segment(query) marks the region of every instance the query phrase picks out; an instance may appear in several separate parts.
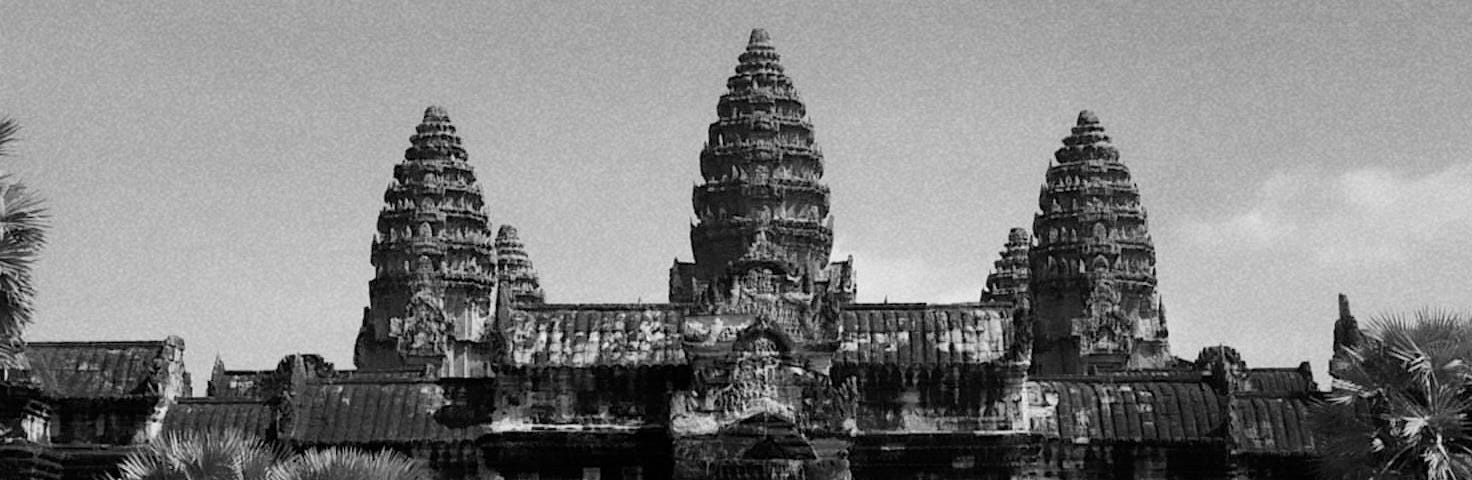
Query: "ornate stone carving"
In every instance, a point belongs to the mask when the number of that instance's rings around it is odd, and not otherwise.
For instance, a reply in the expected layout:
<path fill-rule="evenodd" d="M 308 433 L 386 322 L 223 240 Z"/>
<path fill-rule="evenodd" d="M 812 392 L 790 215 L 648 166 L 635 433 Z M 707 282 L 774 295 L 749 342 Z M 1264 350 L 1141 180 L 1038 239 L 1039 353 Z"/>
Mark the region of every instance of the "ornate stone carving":
<path fill-rule="evenodd" d="M 398 340 L 398 349 L 402 352 L 415 355 L 440 355 L 445 352 L 447 337 L 446 333 L 447 321 L 439 299 L 430 292 L 421 290 L 415 294 L 406 307 L 406 316 L 402 318 L 395 317 L 390 320 L 392 336 Z"/>
<path fill-rule="evenodd" d="M 1039 201 L 1033 231 L 1047 236 L 1028 252 L 1030 268 L 1028 294 L 1033 296 L 1033 313 L 1039 326 L 1033 352 L 1033 370 L 1043 373 L 1085 373 L 1127 366 L 1122 361 L 1110 360 L 1108 365 L 1091 365 L 1087 362 L 1064 362 L 1066 358 L 1097 353 L 1126 354 L 1131 365 L 1144 366 L 1168 363 L 1170 357 L 1163 324 L 1156 312 L 1154 254 L 1139 193 L 1117 151 L 1094 113 L 1081 111 L 1071 133 L 1055 153 L 1056 164 L 1050 166 Z M 1131 352 L 1136 346 L 1149 344 L 1148 352 Z M 1065 365 L 1076 365 L 1076 370 L 1065 370 Z M 1077 343 L 1062 336 L 1077 336 Z M 1076 347 L 1082 351 L 1063 352 Z"/>
<path fill-rule="evenodd" d="M 384 195 L 385 208 L 380 211 L 371 258 L 376 276 L 369 284 L 370 301 L 356 347 L 355 364 L 361 368 L 400 368 L 441 362 L 447 352 L 447 335 L 468 340 L 478 339 L 496 287 L 495 252 L 488 239 L 492 238 L 483 212 L 484 202 L 459 137 L 443 107 L 429 107 L 410 139 L 411 145 L 394 169 L 394 175 Z M 406 301 L 425 292 L 433 292 L 435 309 L 450 309 L 435 314 L 444 320 L 429 322 L 404 311 Z M 431 311 L 421 303 L 416 309 Z"/>
<path fill-rule="evenodd" d="M 1009 231 L 1009 235 L 1003 251 L 999 254 L 1000 258 L 994 262 L 993 272 L 987 276 L 984 290 L 981 297 L 981 301 L 1007 301 L 1017 304 L 1026 296 L 1030 272 L 1028 261 L 1028 253 L 1031 243 L 1031 236 L 1024 228 L 1014 228 Z M 1056 229 L 1051 229 L 1051 234 L 1056 240 Z"/>

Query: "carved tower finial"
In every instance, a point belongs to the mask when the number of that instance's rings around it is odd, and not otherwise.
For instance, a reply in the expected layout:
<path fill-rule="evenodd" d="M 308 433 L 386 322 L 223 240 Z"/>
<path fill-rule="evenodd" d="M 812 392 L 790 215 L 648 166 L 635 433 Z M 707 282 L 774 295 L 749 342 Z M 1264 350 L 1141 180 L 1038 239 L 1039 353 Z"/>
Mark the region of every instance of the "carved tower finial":
<path fill-rule="evenodd" d="M 1096 114 L 1090 110 L 1082 110 L 1078 115 L 1076 125 L 1080 126 L 1089 125 L 1095 125 L 1100 123 Z"/>
<path fill-rule="evenodd" d="M 768 32 L 762 28 L 754 28 L 749 35 L 748 48 L 755 47 L 771 47 L 771 41 Z"/>

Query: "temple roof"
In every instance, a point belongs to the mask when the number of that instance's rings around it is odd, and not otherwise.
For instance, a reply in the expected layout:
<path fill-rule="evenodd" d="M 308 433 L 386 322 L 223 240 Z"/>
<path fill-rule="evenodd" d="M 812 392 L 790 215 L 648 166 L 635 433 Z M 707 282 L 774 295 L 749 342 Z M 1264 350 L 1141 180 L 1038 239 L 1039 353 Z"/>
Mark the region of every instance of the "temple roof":
<path fill-rule="evenodd" d="M 682 364 L 686 360 L 679 331 L 683 314 L 680 306 L 667 304 L 550 305 L 518 306 L 501 327 L 507 336 L 512 364 L 519 366 L 581 366 Z"/>
<path fill-rule="evenodd" d="M 183 341 L 176 336 L 158 341 L 89 342 L 34 342 L 27 345 L 26 354 L 30 359 L 35 377 L 49 396 L 66 399 L 97 399 L 151 397 L 162 396 L 160 381 L 167 381 L 160 371 L 170 356 L 175 355 L 170 349 L 183 350 Z"/>
<path fill-rule="evenodd" d="M 163 430 L 164 434 L 194 431 L 202 432 L 227 427 L 238 429 L 247 434 L 267 439 L 273 438 L 275 418 L 275 412 L 266 402 L 246 399 L 182 398 L 177 404 L 171 407 L 164 419 Z"/>
<path fill-rule="evenodd" d="M 301 387 L 291 399 L 292 413 L 291 424 L 282 429 L 281 437 L 300 444 L 367 444 L 472 441 L 483 433 L 479 428 L 462 429 L 446 427 L 434 419 L 435 412 L 447 403 L 439 385 L 424 381 L 347 381 L 311 382 Z"/>
<path fill-rule="evenodd" d="M 935 305 L 917 304 L 850 304 L 841 312 L 842 338 L 834 362 L 862 364 L 920 364 L 985 363 L 998 361 L 1008 353 L 1009 343 L 1013 339 L 1010 315 L 1005 307 L 984 304 Z"/>
<path fill-rule="evenodd" d="M 1311 372 L 1306 366 L 1295 368 L 1257 368 L 1248 370 L 1248 379 L 1250 392 L 1263 395 L 1274 396 L 1306 396 L 1317 390 L 1317 386 L 1312 377 Z"/>
<path fill-rule="evenodd" d="M 1255 397 L 1234 398 L 1230 403 L 1231 417 L 1231 438 L 1235 453 L 1282 455 L 1304 455 L 1316 453 L 1318 447 L 1309 423 L 1309 400 L 1305 398 L 1275 398 Z"/>
<path fill-rule="evenodd" d="M 1071 441 L 1160 443 L 1165 442 L 1214 442 L 1223 440 L 1221 428 L 1226 424 L 1225 401 L 1205 382 L 1175 381 L 1114 381 L 1106 376 L 1095 379 L 1048 380 L 1029 382 L 1037 385 L 1045 407 L 1054 407 L 1052 417 L 1039 417 L 1032 431 L 1046 437 Z"/>
<path fill-rule="evenodd" d="M 1032 431 L 1045 437 L 1077 442 L 1179 443 L 1204 442 L 1229 442 L 1235 453 L 1267 455 L 1312 455 L 1317 449 L 1309 423 L 1310 391 L 1294 389 L 1312 387 L 1312 381 L 1273 385 L 1256 391 L 1250 390 L 1231 396 L 1221 394 L 1199 374 L 1156 372 L 1157 377 L 1118 375 L 1053 377 L 1030 381 L 1038 393 L 1030 400 L 1035 408 Z M 1250 382 L 1266 379 L 1285 380 L 1289 373 L 1301 379 L 1308 378 L 1287 369 L 1264 369 L 1250 372 Z"/>

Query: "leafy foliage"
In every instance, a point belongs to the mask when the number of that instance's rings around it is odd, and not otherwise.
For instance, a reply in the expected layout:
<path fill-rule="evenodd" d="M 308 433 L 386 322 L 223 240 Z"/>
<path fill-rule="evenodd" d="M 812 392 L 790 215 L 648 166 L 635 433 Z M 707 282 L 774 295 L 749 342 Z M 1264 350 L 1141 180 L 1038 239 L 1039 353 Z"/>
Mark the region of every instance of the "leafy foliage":
<path fill-rule="evenodd" d="M 1414 479 L 1447 480 L 1472 477 L 1472 394 L 1472 317 L 1441 311 L 1422 310 L 1410 317 L 1390 316 L 1375 319 L 1361 344 L 1343 348 L 1335 354 L 1347 360 L 1335 373 L 1333 391 L 1313 412 L 1313 426 L 1324 450 L 1321 472 L 1326 479 Z"/>
<path fill-rule="evenodd" d="M 127 457 L 121 465 L 119 474 L 110 480 L 431 480 L 433 474 L 420 463 L 392 451 L 370 453 L 355 449 L 331 448 L 292 455 L 257 438 L 234 430 L 192 432 L 160 438 Z"/>
<path fill-rule="evenodd" d="M 149 444 L 126 458 L 121 464 L 120 473 L 114 480 L 266 480 L 275 466 L 286 458 L 285 451 L 267 445 L 259 439 L 244 434 L 236 430 L 210 432 L 193 432 L 177 435 L 171 434 Z"/>
<path fill-rule="evenodd" d="M 34 286 L 31 271 L 32 264 L 44 243 L 48 225 L 43 200 L 8 173 L 0 172 L 0 365 L 8 365 L 22 349 L 21 332 L 32 320 L 34 309 Z M 12 120 L 0 118 L 0 157 L 9 154 L 9 145 L 14 142 L 18 124 Z"/>
<path fill-rule="evenodd" d="M 8 149 L 10 143 L 14 142 L 16 138 L 15 135 L 19 129 L 18 123 L 11 119 L 6 119 L 0 118 L 0 156 L 7 156 L 9 153 Z"/>
<path fill-rule="evenodd" d="M 276 469 L 271 480 L 426 480 L 432 479 L 432 474 L 419 463 L 392 451 L 384 451 L 376 453 L 367 453 L 352 449 L 331 448 L 306 452 L 293 458 Z"/>

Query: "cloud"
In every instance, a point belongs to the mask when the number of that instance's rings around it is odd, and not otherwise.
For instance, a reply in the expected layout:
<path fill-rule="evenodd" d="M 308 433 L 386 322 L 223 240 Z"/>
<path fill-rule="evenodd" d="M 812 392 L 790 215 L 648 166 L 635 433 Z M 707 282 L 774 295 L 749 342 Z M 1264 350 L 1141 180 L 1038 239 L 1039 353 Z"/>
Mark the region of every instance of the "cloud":
<path fill-rule="evenodd" d="M 955 282 L 959 274 L 964 274 L 964 270 L 957 270 L 955 265 L 935 265 L 916 256 L 896 256 L 891 253 L 887 255 L 867 250 L 850 250 L 842 244 L 836 244 L 832 258 L 836 260 L 852 255 L 855 263 L 855 272 L 858 295 L 857 302 L 874 303 L 887 301 L 895 303 L 908 302 L 947 303 L 973 302 L 978 300 L 985 280 L 985 272 L 971 281 Z"/>
<path fill-rule="evenodd" d="M 1257 190 L 1253 207 L 1247 211 L 1219 221 L 1198 221 L 1187 223 L 1183 229 L 1188 241 L 1217 248 L 1228 247 L 1256 249 L 1268 247 L 1291 238 L 1297 234 L 1297 225 L 1290 217 L 1292 213 L 1291 205 L 1304 202 L 1311 192 L 1309 186 L 1314 178 L 1310 171 L 1277 172 L 1264 181 Z"/>
<path fill-rule="evenodd" d="M 1378 167 L 1353 170 L 1335 175 L 1324 175 L 1314 171 L 1278 172 L 1262 182 L 1249 209 L 1223 219 L 1191 222 L 1183 227 L 1187 241 L 1206 247 L 1254 250 L 1300 249 L 1301 253 L 1324 265 L 1349 264 L 1372 267 L 1396 264 L 1429 247 L 1467 239 L 1472 230 L 1472 162 L 1423 175 L 1417 175 Z"/>

